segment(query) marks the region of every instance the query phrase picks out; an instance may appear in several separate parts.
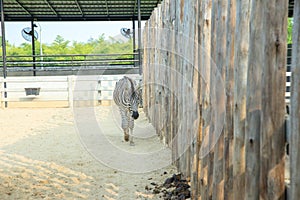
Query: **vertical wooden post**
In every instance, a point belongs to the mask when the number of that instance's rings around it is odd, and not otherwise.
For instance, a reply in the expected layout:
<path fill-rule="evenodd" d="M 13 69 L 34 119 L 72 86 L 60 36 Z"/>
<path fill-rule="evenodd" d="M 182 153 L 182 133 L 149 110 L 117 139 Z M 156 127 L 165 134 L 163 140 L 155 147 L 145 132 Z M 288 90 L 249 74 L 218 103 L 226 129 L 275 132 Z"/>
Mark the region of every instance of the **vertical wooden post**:
<path fill-rule="evenodd" d="M 194 105 L 199 106 L 199 111 L 197 108 L 195 115 L 198 121 L 198 124 L 194 124 L 195 131 L 194 134 L 197 134 L 195 140 L 192 144 L 192 168 L 191 181 L 192 195 L 192 199 L 200 199 L 200 181 L 201 163 L 201 159 L 199 159 L 199 152 L 202 141 L 202 137 L 201 110 L 201 87 L 202 89 L 201 82 L 201 72 L 200 74 L 201 68 L 201 42 L 202 34 L 201 36 L 202 26 L 202 14 L 201 10 L 202 0 L 196 0 L 195 7 L 195 20 L 194 27 L 195 25 L 194 36 L 194 61 L 193 84 L 193 91 L 196 97 Z"/>
<path fill-rule="evenodd" d="M 171 139 L 170 137 L 171 133 L 171 123 L 170 116 L 171 106 L 170 102 L 171 100 L 170 93 L 171 95 L 170 76 L 170 71 L 171 55 L 170 57 L 171 51 L 171 40 L 170 40 L 172 29 L 171 31 L 170 22 L 171 18 L 170 13 L 170 0 L 165 0 L 163 4 L 164 15 L 163 18 L 162 30 L 164 37 L 163 43 L 162 43 L 164 51 L 164 56 L 162 61 L 164 66 L 163 75 L 162 73 L 163 89 L 163 112 L 164 116 L 163 117 L 164 126 L 163 127 L 163 131 L 165 136 L 164 141 L 167 146 L 169 146 Z"/>
<path fill-rule="evenodd" d="M 259 0 L 255 1 L 252 1 L 251 10 L 252 10 L 250 20 L 251 27 L 250 28 L 249 55 L 248 67 L 247 84 L 246 119 L 245 142 L 246 159 L 245 180 L 245 199 L 254 200 L 259 199 L 259 188 L 260 166 L 260 150 L 261 120 L 261 110 L 262 92 L 261 88 L 262 88 L 261 78 L 262 70 L 261 65 L 264 61 L 264 50 L 263 46 L 264 44 L 264 40 L 262 32 L 263 28 L 263 22 L 262 24 L 263 14 L 262 9 L 264 0 Z"/>
<path fill-rule="evenodd" d="M 292 140 L 290 148 L 291 148 L 291 155 L 290 159 L 291 163 L 290 167 L 291 173 L 291 195 L 290 199 L 295 199 L 299 198 L 300 194 L 300 137 L 299 133 L 300 127 L 300 112 L 299 114 L 300 106 L 300 0 L 295 0 L 294 3 L 294 17 L 293 15 L 294 21 L 293 33 L 292 66 L 292 76 L 291 85 L 292 83 L 291 90 L 292 91 L 291 98 L 291 128 Z"/>
<path fill-rule="evenodd" d="M 142 46 L 141 48 L 141 0 L 137 0 L 138 4 L 138 53 L 139 57 L 138 55 L 139 63 L 139 73 L 141 76 L 142 72 L 142 65 L 141 50 Z"/>
<path fill-rule="evenodd" d="M 245 148 L 244 143 L 245 129 L 246 107 L 246 99 L 247 77 L 248 53 L 249 31 L 250 0 L 237 0 L 236 19 L 236 39 L 235 46 L 234 77 L 235 81 L 234 90 L 234 141 L 233 164 L 233 189 L 234 199 L 244 199 L 245 192 L 245 183 L 244 179 L 245 173 Z"/>
<path fill-rule="evenodd" d="M 198 85 L 193 82 L 194 73 L 195 65 L 195 51 L 194 51 L 196 43 L 195 42 L 195 32 L 196 12 L 195 14 L 197 3 L 194 1 L 188 1 L 187 7 L 185 7 L 185 12 L 188 14 L 186 20 L 189 25 L 189 30 L 187 34 L 188 40 L 186 44 L 186 54 L 187 62 L 185 66 L 186 70 L 185 81 L 185 86 L 187 89 L 187 95 L 183 95 L 185 99 L 186 103 L 187 122 L 186 126 L 187 142 L 185 146 L 187 150 L 187 154 L 186 165 L 188 165 L 188 169 L 187 172 L 189 178 L 192 174 L 192 164 L 194 145 L 195 139 L 196 133 L 195 135 L 194 123 L 197 117 L 195 115 L 195 110 L 198 110 L 198 106 L 195 104 L 197 96 L 194 92 L 194 87 L 198 88 Z"/>
<path fill-rule="evenodd" d="M 264 46 L 265 58 L 262 66 L 262 122 L 263 126 L 262 127 L 260 152 L 261 156 L 260 185 L 260 198 L 265 199 L 284 199 L 285 196 L 284 191 L 285 187 L 284 180 L 284 166 L 285 144 L 284 122 L 285 120 L 285 87 L 286 77 L 287 31 L 288 0 L 284 0 L 280 1 L 269 1 L 264 3 L 264 29 L 263 29 L 265 41 Z"/>
<path fill-rule="evenodd" d="M 200 72 L 202 77 L 201 82 L 201 98 L 200 100 L 202 105 L 201 110 L 202 115 L 200 120 L 202 125 L 202 141 L 199 155 L 201 160 L 200 171 L 200 187 L 201 199 L 209 199 L 209 193 L 208 188 L 209 190 L 208 181 L 209 177 L 208 172 L 208 167 L 209 157 L 207 154 L 210 148 L 208 139 L 209 135 L 209 100 L 210 78 L 210 64 L 211 60 L 210 56 L 211 48 L 211 21 L 212 21 L 211 17 L 212 7 L 211 0 L 204 0 L 202 3 L 202 17 L 203 25 L 201 45 L 201 49 L 202 53 L 201 58 L 201 65 Z"/>
<path fill-rule="evenodd" d="M 226 117 L 224 139 L 224 160 L 225 158 L 224 167 L 224 199 L 229 200 L 233 199 L 233 133 L 234 129 L 233 124 L 233 119 L 234 101 L 233 97 L 234 89 L 234 56 L 235 34 L 235 25 L 236 19 L 235 21 L 236 7 L 236 0 L 228 0 L 227 27 L 226 37 L 227 42 L 226 51 L 227 54 L 226 61 Z"/>
<path fill-rule="evenodd" d="M 226 49 L 226 30 L 227 8 L 227 1 L 221 0 L 217 0 L 215 8 L 215 12 L 217 13 L 215 26 L 216 32 L 216 47 L 215 51 L 217 56 L 216 59 L 216 69 L 220 73 L 220 77 L 225 83 Z M 214 149 L 214 162 L 213 183 L 213 199 L 224 199 L 224 172 L 223 163 L 225 162 L 224 157 L 224 128 L 222 132 L 218 138 L 214 138 L 217 142 Z M 215 77 L 211 79 L 214 80 L 213 83 L 217 89 L 219 83 L 215 82 Z M 214 73 L 211 75 L 216 76 Z M 221 88 L 224 90 L 227 88 Z M 216 107 L 211 109 L 217 109 Z"/>
<path fill-rule="evenodd" d="M 178 31 L 178 25 L 176 21 L 175 20 L 177 16 L 177 6 L 178 2 L 177 1 L 173 1 L 170 5 L 172 24 L 171 26 L 172 32 L 170 40 L 171 44 L 171 48 L 170 69 L 170 78 L 171 100 L 171 108 L 170 106 L 171 114 L 171 132 L 171 136 L 170 136 L 172 143 L 171 142 L 172 154 L 172 159 L 174 164 L 178 157 L 177 152 L 177 144 L 175 140 L 175 138 L 178 128 L 178 117 L 177 119 L 178 113 L 178 97 L 176 96 L 177 82 L 176 65 L 177 67 L 177 45 L 176 43 Z"/>
<path fill-rule="evenodd" d="M 149 91 L 150 84 L 146 84 L 149 82 L 150 72 L 150 67 L 149 69 L 150 61 L 150 47 L 149 43 L 150 31 L 150 23 L 151 17 L 145 24 L 144 34 L 143 51 L 143 58 L 144 56 L 143 63 L 143 72 L 144 70 L 143 77 L 143 109 L 145 113 L 147 118 L 149 119 L 150 115 L 149 114 Z"/>
<path fill-rule="evenodd" d="M 217 55 L 216 40 L 216 34 L 217 28 L 216 30 L 217 22 L 217 4 L 218 0 L 211 0 L 211 4 L 212 8 L 211 13 L 211 27 L 210 32 L 211 30 L 210 37 L 211 37 L 210 42 L 210 50 L 209 54 L 210 58 L 209 72 L 210 76 L 209 81 L 209 103 L 208 105 L 209 117 L 206 121 L 209 125 L 208 134 L 209 132 L 209 142 L 208 167 L 208 198 L 212 199 L 214 191 L 213 192 L 214 183 L 213 185 L 214 177 L 214 168 L 215 164 L 214 160 L 215 148 L 217 146 L 214 142 L 218 140 L 216 139 L 213 128 L 216 126 L 213 114 L 215 108 L 212 107 L 212 103 L 213 99 L 211 94 L 214 90 L 213 88 L 216 87 L 216 83 L 214 81 L 215 74 L 214 73 L 216 70 L 216 59 Z"/>

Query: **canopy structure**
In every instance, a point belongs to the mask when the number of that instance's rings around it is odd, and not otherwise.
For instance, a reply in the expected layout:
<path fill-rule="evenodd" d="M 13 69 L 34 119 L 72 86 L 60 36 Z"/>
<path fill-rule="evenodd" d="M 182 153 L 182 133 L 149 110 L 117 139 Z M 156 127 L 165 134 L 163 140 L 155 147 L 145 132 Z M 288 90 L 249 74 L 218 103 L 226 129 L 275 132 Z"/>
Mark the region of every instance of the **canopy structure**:
<path fill-rule="evenodd" d="M 138 12 L 140 8 L 141 20 L 147 20 L 150 16 L 153 10 L 161 0 L 91 0 L 93 1 L 85 0 L 3 0 L 4 20 L 7 21 L 29 21 L 33 20 L 42 21 L 105 21 L 109 20 L 114 21 L 121 21 L 138 20 Z"/>
<path fill-rule="evenodd" d="M 139 68 L 140 74 L 142 73 L 141 60 L 141 20 L 147 20 L 156 6 L 162 1 L 160 0 L 0 0 L 1 20 L 2 51 L 3 73 L 4 80 L 7 76 L 5 35 L 5 21 L 15 22 L 26 21 L 31 21 L 31 32 L 34 33 L 35 21 L 114 21 L 133 21 L 133 48 L 135 51 L 135 20 L 138 20 L 138 50 Z M 34 34 L 32 34 L 32 56 L 33 68 L 35 71 L 35 41 Z M 4 92 L 4 97 L 7 98 L 7 92 Z M 35 76 L 37 72 L 33 71 L 33 75 Z M 6 82 L 4 82 L 4 87 L 6 90 Z M 7 102 L 5 102 L 5 107 L 7 107 Z"/>
<path fill-rule="evenodd" d="M 35 26 L 34 21 L 114 21 L 133 21 L 133 29 L 135 29 L 135 20 L 138 20 L 138 46 L 141 47 L 141 20 L 148 20 L 153 10 L 162 0 L 0 0 L 1 18 L 2 40 L 2 54 L 4 78 L 6 77 L 5 73 L 6 69 L 5 59 L 6 55 L 5 44 L 5 21 L 15 22 L 16 21 L 31 21 L 31 29 L 33 33 L 34 31 Z M 32 33 L 32 46 L 33 64 L 35 61 L 35 41 L 34 36 Z M 140 72 L 141 74 L 141 52 L 138 48 Z M 135 51 L 135 30 L 133 30 L 133 45 Z M 35 69 L 34 63 L 33 68 Z M 35 75 L 34 71 L 33 75 Z"/>

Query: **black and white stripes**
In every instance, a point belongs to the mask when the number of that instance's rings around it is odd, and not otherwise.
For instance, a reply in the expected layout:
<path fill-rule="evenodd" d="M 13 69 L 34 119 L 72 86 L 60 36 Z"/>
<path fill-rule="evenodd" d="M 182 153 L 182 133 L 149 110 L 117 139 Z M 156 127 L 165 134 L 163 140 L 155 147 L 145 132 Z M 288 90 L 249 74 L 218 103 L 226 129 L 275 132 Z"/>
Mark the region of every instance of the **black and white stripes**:
<path fill-rule="evenodd" d="M 135 81 L 128 77 L 125 76 L 117 82 L 113 93 L 113 98 L 115 103 L 119 108 L 121 116 L 122 122 L 122 128 L 124 132 L 124 137 L 125 141 L 131 140 L 130 141 L 130 145 L 133 145 L 133 137 L 134 119 L 137 119 L 139 116 L 138 110 L 140 99 L 141 98 L 139 90 L 135 82 Z"/>

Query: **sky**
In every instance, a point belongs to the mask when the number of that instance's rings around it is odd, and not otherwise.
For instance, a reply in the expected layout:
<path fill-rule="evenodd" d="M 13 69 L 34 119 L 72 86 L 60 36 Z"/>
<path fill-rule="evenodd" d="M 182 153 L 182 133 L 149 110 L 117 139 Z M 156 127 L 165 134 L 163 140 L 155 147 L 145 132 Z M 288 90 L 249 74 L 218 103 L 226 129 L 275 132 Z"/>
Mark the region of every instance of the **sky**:
<path fill-rule="evenodd" d="M 41 27 L 42 43 L 51 44 L 55 39 L 57 35 L 62 36 L 65 40 L 83 42 L 87 42 L 91 38 L 97 39 L 100 35 L 104 34 L 106 38 L 120 34 L 120 28 L 128 28 L 132 29 L 132 21 L 123 21 L 119 22 L 111 21 L 105 21 L 103 22 L 36 22 L 38 27 L 34 29 L 40 34 L 40 30 L 39 27 Z M 21 32 L 23 28 L 27 27 L 31 27 L 31 22 L 5 22 L 5 36 L 7 41 L 11 44 L 18 46 L 23 43 L 27 41 L 22 37 Z M 143 29 L 143 22 L 142 27 Z M 137 29 L 137 23 L 136 26 Z"/>

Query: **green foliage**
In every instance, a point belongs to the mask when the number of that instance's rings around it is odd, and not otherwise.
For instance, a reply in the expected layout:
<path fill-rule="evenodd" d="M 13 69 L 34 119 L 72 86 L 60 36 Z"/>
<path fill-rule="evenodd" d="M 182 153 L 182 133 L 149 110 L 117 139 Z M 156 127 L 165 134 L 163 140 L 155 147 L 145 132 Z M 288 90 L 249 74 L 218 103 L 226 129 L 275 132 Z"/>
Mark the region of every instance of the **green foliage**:
<path fill-rule="evenodd" d="M 132 40 L 125 42 L 117 41 L 112 38 L 106 41 L 104 34 L 102 34 L 96 39 L 91 38 L 86 42 L 81 42 L 65 40 L 61 35 L 57 35 L 54 41 L 50 44 L 42 44 L 42 50 L 44 55 L 56 55 L 77 54 L 103 54 L 126 53 L 133 53 L 132 44 Z M 25 42 L 18 46 L 12 45 L 7 42 L 6 45 L 7 55 L 9 56 L 32 55 L 32 47 L 30 42 Z M 35 41 L 35 49 L 36 55 L 40 55 L 40 45 L 39 41 Z M 1 50 L 2 46 L 0 49 Z"/>
<path fill-rule="evenodd" d="M 293 25 L 293 18 L 288 18 L 288 29 L 287 42 L 288 44 L 292 44 L 292 39 Z"/>

